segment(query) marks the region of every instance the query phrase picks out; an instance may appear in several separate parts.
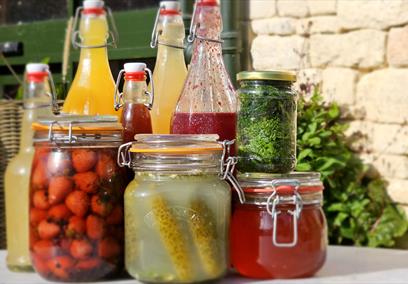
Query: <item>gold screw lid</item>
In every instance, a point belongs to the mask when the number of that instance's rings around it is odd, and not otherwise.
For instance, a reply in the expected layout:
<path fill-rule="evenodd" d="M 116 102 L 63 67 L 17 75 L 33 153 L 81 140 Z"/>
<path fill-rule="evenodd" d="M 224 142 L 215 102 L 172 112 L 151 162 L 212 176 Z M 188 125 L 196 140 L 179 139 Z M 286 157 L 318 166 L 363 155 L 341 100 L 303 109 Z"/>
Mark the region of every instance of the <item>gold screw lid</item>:
<path fill-rule="evenodd" d="M 237 74 L 237 81 L 248 80 L 264 80 L 283 81 L 289 81 L 293 82 L 296 81 L 296 73 L 292 71 L 278 70 L 273 70 L 271 71 L 243 71 Z"/>

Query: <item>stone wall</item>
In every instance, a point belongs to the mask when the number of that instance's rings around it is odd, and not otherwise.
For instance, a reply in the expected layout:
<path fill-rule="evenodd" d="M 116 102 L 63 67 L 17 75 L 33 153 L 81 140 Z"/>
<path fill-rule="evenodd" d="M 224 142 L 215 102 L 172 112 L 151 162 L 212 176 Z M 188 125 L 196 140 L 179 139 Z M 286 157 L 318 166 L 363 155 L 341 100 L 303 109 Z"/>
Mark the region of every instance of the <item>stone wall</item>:
<path fill-rule="evenodd" d="M 330 101 L 335 100 L 346 110 L 351 122 L 350 135 L 357 132 L 363 134 L 363 138 L 353 146 L 360 151 L 361 157 L 373 166 L 389 183 L 388 191 L 394 200 L 404 205 L 408 213 L 408 0 L 249 0 L 251 25 L 254 35 L 251 50 L 253 69 L 258 70 L 283 69 L 299 70 L 300 80 L 310 80 L 320 84 L 325 98 Z"/>

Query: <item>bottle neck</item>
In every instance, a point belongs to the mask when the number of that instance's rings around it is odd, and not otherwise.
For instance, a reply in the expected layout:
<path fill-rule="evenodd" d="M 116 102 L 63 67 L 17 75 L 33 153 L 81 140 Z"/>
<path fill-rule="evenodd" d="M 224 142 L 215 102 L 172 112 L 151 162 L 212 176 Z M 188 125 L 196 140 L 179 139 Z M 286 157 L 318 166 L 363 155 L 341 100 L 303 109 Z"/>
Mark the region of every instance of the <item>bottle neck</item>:
<path fill-rule="evenodd" d="M 125 80 L 125 82 L 123 88 L 123 99 L 125 104 L 128 103 L 139 103 L 143 104 L 148 102 L 148 98 L 145 94 L 146 90 L 147 90 L 147 86 L 145 81 L 131 80 Z"/>
<path fill-rule="evenodd" d="M 104 67 L 100 65 L 103 64 L 106 68 L 108 65 L 108 57 L 106 44 L 109 36 L 109 31 L 107 19 L 105 14 L 100 15 L 90 14 L 82 15 L 80 25 L 80 35 L 81 43 L 84 47 L 81 48 L 79 65 L 83 65 L 85 60 L 92 60 L 86 63 L 87 65 L 92 64 L 99 64 L 98 68 Z M 100 47 L 92 47 L 94 46 L 102 46 Z"/>
<path fill-rule="evenodd" d="M 51 109 L 52 102 L 52 98 L 49 85 L 46 77 L 44 77 L 42 81 L 29 81 L 25 83 L 24 94 L 24 109 L 32 109 L 43 108 L 47 107 Z"/>
<path fill-rule="evenodd" d="M 183 21 L 181 15 L 160 15 L 158 24 L 157 28 L 159 45 L 163 49 L 168 46 L 165 45 L 171 45 L 181 47 L 177 50 L 183 53 L 183 49 L 185 33 L 185 29 Z"/>

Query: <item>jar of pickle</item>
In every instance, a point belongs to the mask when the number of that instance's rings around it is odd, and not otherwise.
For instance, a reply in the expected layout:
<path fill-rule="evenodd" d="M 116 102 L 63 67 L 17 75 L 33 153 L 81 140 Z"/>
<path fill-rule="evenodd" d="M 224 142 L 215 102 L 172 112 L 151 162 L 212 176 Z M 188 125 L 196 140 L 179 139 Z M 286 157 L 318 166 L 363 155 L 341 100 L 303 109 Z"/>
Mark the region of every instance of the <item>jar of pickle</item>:
<path fill-rule="evenodd" d="M 30 252 L 34 268 L 44 279 L 56 281 L 94 281 L 115 275 L 123 270 L 123 245 L 124 241 L 123 214 L 123 196 L 126 185 L 126 174 L 123 169 L 117 166 L 116 159 L 118 146 L 122 143 L 122 129 L 116 117 L 90 116 L 68 116 L 58 118 L 42 119 L 33 124 L 35 151 L 30 182 L 30 214 Z"/>
<path fill-rule="evenodd" d="M 231 189 L 225 179 L 233 180 L 232 169 L 236 161 L 233 157 L 226 158 L 230 142 L 217 143 L 218 135 L 155 135 L 141 134 L 135 136 L 136 142 L 121 145 L 118 158 L 119 164 L 131 167 L 135 173 L 135 179 L 127 186 L 125 194 L 125 266 L 130 275 L 141 281 L 159 283 L 188 283 L 205 281 L 220 278 L 225 274 L 229 266 L 228 237 L 230 214 Z"/>
<path fill-rule="evenodd" d="M 322 209 L 323 193 L 323 187 L 319 173 L 300 173 L 281 174 L 245 174 L 238 177 L 245 195 L 245 203 L 235 202 L 232 220 L 230 237 L 231 247 L 231 259 L 233 267 L 242 275 L 247 277 L 264 279 L 277 278 L 297 278 L 311 276 L 319 270 L 325 262 L 327 246 L 327 229 L 326 220 Z"/>
<path fill-rule="evenodd" d="M 239 98 L 238 123 L 237 136 L 238 154 L 239 158 L 237 167 L 240 172 L 285 173 L 292 171 L 296 165 L 296 128 L 297 110 L 296 106 L 297 98 L 297 94 L 291 86 L 296 79 L 296 75 L 292 72 L 286 71 L 257 71 L 255 72 L 241 72 L 236 75 L 240 85 L 238 92 Z"/>

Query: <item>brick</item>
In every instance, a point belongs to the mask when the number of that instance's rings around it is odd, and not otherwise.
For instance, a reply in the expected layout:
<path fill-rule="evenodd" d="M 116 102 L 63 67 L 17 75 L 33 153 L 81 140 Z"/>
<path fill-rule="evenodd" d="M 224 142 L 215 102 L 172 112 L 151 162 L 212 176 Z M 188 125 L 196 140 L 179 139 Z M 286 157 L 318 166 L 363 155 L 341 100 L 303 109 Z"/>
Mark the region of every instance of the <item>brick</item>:
<path fill-rule="evenodd" d="M 387 57 L 388 63 L 392 66 L 408 66 L 408 25 L 402 28 L 395 28 L 391 29 L 388 36 Z"/>
<path fill-rule="evenodd" d="M 396 202 L 401 203 L 408 204 L 408 180 L 404 179 L 391 179 L 387 181 L 389 184 L 387 190 L 391 198 Z M 408 215 L 408 209 L 406 212 L 407 212 Z"/>
<path fill-rule="evenodd" d="M 350 105 L 354 104 L 355 100 L 355 88 L 358 75 L 358 72 L 351 69 L 343 68 L 328 68 L 323 71 L 322 80 L 322 93 L 324 98 L 329 102 L 334 101 L 341 105 Z"/>
<path fill-rule="evenodd" d="M 297 24 L 297 33 L 304 35 L 308 34 L 325 33 L 339 33 L 341 29 L 339 23 L 338 18 L 334 16 L 318 16 L 320 17 L 315 17 L 300 19 Z"/>
<path fill-rule="evenodd" d="M 334 35 L 329 35 L 317 34 L 311 36 L 310 45 L 310 60 L 313 67 L 322 67 L 331 66 L 344 67 L 363 68 L 361 69 L 381 67 L 384 63 L 385 43 L 386 34 L 384 32 L 373 30 L 362 30 L 344 34 Z"/>
<path fill-rule="evenodd" d="M 288 69 L 298 69 L 301 65 L 301 54 L 305 44 L 305 39 L 298 36 L 291 36 L 285 37 L 261 35 L 255 38 L 252 44 L 251 52 L 253 60 L 253 65 L 256 70 Z"/>
<path fill-rule="evenodd" d="M 278 14 L 281 16 L 286 16 L 298 18 L 306 17 L 309 13 L 308 4 L 306 0 L 277 0 L 277 4 Z"/>
<path fill-rule="evenodd" d="M 309 11 L 311 15 L 324 15 L 335 14 L 336 12 L 336 0 L 307 0 Z"/>
<path fill-rule="evenodd" d="M 290 35 L 296 32 L 297 21 L 295 19 L 282 17 L 282 18 L 261 19 L 252 21 L 252 28 L 255 34 L 260 34 L 283 35 Z"/>
<path fill-rule="evenodd" d="M 408 69 L 403 69 L 389 68 L 372 72 L 362 77 L 357 85 L 356 102 L 359 107 L 364 109 L 366 119 L 374 122 L 391 123 L 400 123 L 400 124 L 408 122 L 408 94 L 407 90 L 408 74 Z"/>
<path fill-rule="evenodd" d="M 401 155 L 396 155 L 380 154 L 377 153 L 373 154 L 362 154 L 361 157 L 365 163 L 370 164 L 379 174 L 387 179 L 395 178 L 398 179 L 408 179 L 408 157 Z"/>
<path fill-rule="evenodd" d="M 404 0 L 352 0 L 354 1 L 346 0 L 338 0 L 337 5 L 337 13 L 341 21 L 343 28 L 348 30 L 351 29 L 365 28 L 384 29 L 394 26 L 401 25 L 408 22 L 408 1 Z"/>
<path fill-rule="evenodd" d="M 267 18 L 272 17 L 276 15 L 276 1 L 274 0 L 250 0 L 249 3 L 249 11 L 250 19 L 256 19 Z"/>

